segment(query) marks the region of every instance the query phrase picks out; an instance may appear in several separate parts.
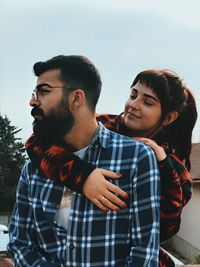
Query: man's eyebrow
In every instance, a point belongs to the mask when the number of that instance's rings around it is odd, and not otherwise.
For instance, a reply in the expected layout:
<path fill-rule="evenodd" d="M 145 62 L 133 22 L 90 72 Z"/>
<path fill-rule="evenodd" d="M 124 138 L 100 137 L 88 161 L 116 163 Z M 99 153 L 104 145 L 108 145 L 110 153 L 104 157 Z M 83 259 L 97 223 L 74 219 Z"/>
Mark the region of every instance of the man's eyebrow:
<path fill-rule="evenodd" d="M 52 87 L 47 83 L 43 83 L 39 84 L 34 88 L 38 90 L 39 89 L 44 86 L 48 86 L 50 88 Z"/>

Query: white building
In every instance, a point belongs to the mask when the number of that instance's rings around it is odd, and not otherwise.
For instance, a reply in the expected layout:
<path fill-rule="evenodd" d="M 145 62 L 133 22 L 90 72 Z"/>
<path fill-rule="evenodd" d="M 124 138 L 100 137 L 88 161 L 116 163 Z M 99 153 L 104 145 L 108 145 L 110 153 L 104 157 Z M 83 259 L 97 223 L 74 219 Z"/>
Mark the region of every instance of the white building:
<path fill-rule="evenodd" d="M 188 204 L 184 207 L 181 218 L 181 224 L 180 229 L 176 236 L 170 239 L 169 243 L 172 248 L 185 258 L 190 259 L 191 263 L 195 263 L 196 257 L 198 256 L 200 260 L 200 143 L 196 143 L 192 145 L 191 162 L 191 172 L 193 180 L 193 192 L 192 197 Z"/>

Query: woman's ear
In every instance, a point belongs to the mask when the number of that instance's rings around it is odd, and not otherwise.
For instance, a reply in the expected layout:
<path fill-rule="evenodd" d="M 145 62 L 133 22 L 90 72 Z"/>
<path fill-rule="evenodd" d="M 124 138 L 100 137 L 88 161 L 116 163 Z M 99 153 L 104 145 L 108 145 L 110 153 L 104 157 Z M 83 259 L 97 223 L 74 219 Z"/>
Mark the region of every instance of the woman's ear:
<path fill-rule="evenodd" d="M 170 124 L 176 120 L 178 116 L 178 112 L 174 111 L 171 112 L 167 115 L 166 116 L 163 122 L 163 126 L 166 126 Z"/>

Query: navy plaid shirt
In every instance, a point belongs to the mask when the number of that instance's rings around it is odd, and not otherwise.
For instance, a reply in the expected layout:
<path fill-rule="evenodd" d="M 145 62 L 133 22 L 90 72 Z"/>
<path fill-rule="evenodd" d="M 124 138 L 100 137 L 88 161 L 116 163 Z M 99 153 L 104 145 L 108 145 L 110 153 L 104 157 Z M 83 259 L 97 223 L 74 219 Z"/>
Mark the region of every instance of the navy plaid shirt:
<path fill-rule="evenodd" d="M 118 212 L 111 211 L 104 213 L 91 203 L 84 195 L 74 192 L 68 232 L 55 222 L 55 215 L 60 203 L 64 187 L 56 184 L 40 176 L 30 161 L 26 163 L 22 171 L 18 186 L 16 203 L 10 225 L 10 241 L 8 245 L 8 249 L 12 255 L 15 265 L 26 267 L 31 266 L 36 267 L 43 266 L 96 267 L 111 266 L 116 267 L 133 266 L 137 267 L 144 266 L 158 267 L 160 202 L 159 187 L 159 175 L 155 156 L 151 149 L 145 145 L 110 131 L 100 124 L 90 147 L 85 156 L 85 160 L 94 164 L 98 167 L 114 171 L 122 174 L 123 178 L 110 180 L 128 193 L 127 207 Z"/>

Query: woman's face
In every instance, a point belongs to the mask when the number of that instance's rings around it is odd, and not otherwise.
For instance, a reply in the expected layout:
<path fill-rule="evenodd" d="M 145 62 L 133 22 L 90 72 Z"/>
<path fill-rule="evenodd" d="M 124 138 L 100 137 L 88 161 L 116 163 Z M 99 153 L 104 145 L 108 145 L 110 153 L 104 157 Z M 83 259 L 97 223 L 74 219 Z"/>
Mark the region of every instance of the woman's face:
<path fill-rule="evenodd" d="M 156 129 L 160 123 L 161 117 L 161 104 L 156 94 L 152 90 L 151 88 L 144 85 L 139 82 L 136 83 L 131 89 L 130 95 L 125 105 L 124 114 L 124 121 L 126 126 L 133 131 L 135 136 L 141 136 L 146 137 Z"/>

